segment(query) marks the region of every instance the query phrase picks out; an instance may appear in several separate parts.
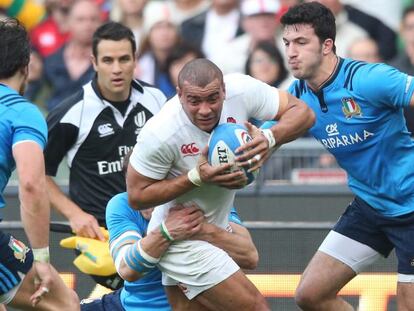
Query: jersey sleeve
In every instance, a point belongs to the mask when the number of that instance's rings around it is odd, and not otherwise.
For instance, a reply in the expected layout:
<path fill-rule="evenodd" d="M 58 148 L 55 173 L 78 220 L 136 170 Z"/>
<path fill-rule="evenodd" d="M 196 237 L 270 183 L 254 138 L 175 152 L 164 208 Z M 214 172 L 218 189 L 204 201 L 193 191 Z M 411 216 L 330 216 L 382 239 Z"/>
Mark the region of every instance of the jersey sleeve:
<path fill-rule="evenodd" d="M 237 74 L 231 74 L 229 79 L 234 79 L 239 86 L 237 87 L 243 91 L 243 99 L 249 113 L 249 118 L 253 118 L 259 120 L 269 120 L 274 119 L 279 109 L 279 91 L 278 89 L 247 75 Z"/>
<path fill-rule="evenodd" d="M 137 232 L 142 237 L 145 233 L 146 229 L 143 225 L 142 217 L 139 212 L 131 208 L 128 203 L 128 198 L 126 193 L 122 193 L 113 197 L 108 203 L 106 209 L 106 222 L 108 230 L 110 234 L 110 241 L 112 241 L 118 237 L 125 232 L 129 231 L 133 231 Z"/>
<path fill-rule="evenodd" d="M 244 226 L 241 219 L 240 218 L 235 208 L 233 206 L 232 208 L 229 215 L 229 222 L 232 222 L 242 226 Z"/>
<path fill-rule="evenodd" d="M 14 128 L 12 143 L 13 146 L 18 143 L 25 141 L 33 141 L 39 144 L 42 149 L 44 149 L 46 145 L 47 141 L 47 126 L 44 117 L 36 106 L 32 104 L 27 104 L 24 109 L 22 109 L 13 122 L 13 130 Z"/>
<path fill-rule="evenodd" d="M 173 160 L 173 156 L 170 152 L 166 143 L 161 142 L 151 131 L 150 129 L 144 127 L 137 139 L 137 141 L 130 158 L 130 164 L 137 172 L 149 178 L 157 180 L 161 180 L 165 178 L 170 170 Z"/>
<path fill-rule="evenodd" d="M 78 135 L 79 129 L 75 125 L 67 123 L 60 123 L 61 117 L 57 112 L 53 111 L 48 115 L 47 122 L 49 139 L 44 153 L 45 159 L 46 174 L 50 176 L 56 176 L 59 165 L 69 150 L 75 143 Z"/>
<path fill-rule="evenodd" d="M 383 106 L 383 105 L 395 108 L 401 108 L 409 105 L 414 89 L 413 77 L 399 71 L 393 67 L 383 64 L 367 64 L 359 69 L 355 74 L 354 80 L 351 85 L 356 91 L 366 98 L 370 99 L 374 105 Z"/>
<path fill-rule="evenodd" d="M 113 197 L 108 203 L 106 209 L 106 221 L 109 234 L 109 240 L 111 256 L 112 256 L 115 262 L 120 259 L 118 257 L 122 248 L 127 245 L 132 244 L 141 239 L 145 234 L 147 227 L 147 222 L 138 211 L 133 210 L 128 203 L 127 193 L 122 193 Z"/>

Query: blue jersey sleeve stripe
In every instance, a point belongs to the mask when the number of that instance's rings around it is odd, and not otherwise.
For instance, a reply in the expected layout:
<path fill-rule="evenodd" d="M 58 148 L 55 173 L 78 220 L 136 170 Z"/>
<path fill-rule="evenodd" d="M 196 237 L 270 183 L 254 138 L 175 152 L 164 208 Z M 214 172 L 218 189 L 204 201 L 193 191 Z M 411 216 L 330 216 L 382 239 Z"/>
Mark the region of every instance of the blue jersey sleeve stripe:
<path fill-rule="evenodd" d="M 348 69 L 348 67 L 358 62 L 354 60 L 352 60 L 346 64 L 344 68 L 344 72 L 346 72 Z"/>
<path fill-rule="evenodd" d="M 9 107 L 19 103 L 29 103 L 29 102 L 21 98 L 17 99 L 17 98 L 11 101 L 5 102 L 3 104 L 4 106 Z"/>
<path fill-rule="evenodd" d="M 353 91 L 353 78 L 356 72 L 362 67 L 366 65 L 367 64 L 364 63 L 357 65 L 354 69 L 351 75 L 350 80 L 350 90 Z"/>
<path fill-rule="evenodd" d="M 2 293 L 6 293 L 12 288 L 8 288 L 7 289 L 6 284 L 4 284 L 3 279 L 1 276 L 1 272 L 0 274 L 0 289 Z"/>
<path fill-rule="evenodd" d="M 13 274 L 2 264 L 0 262 L 0 276 L 2 280 L 6 282 L 6 284 L 10 284 L 10 288 L 17 284 L 17 280 Z"/>
<path fill-rule="evenodd" d="M 14 93 L 10 94 L 10 93 L 2 96 L 0 96 L 0 102 L 3 103 L 7 103 L 7 101 L 8 101 L 15 98 L 20 98 L 22 97 L 17 94 Z"/>
<path fill-rule="evenodd" d="M 344 87 L 348 89 L 349 82 L 351 78 L 353 71 L 354 68 L 359 64 L 361 63 L 359 62 L 355 62 L 357 61 L 353 62 L 349 68 L 349 69 L 344 85 Z"/>

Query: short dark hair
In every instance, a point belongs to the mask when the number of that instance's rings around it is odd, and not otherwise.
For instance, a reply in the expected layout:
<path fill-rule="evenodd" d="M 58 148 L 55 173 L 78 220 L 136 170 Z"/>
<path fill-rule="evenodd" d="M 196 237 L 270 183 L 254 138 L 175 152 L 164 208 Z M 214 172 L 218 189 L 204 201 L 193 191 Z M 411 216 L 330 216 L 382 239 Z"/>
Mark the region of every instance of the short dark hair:
<path fill-rule="evenodd" d="M 6 79 L 15 75 L 20 69 L 25 67 L 29 64 L 30 56 L 30 43 L 27 31 L 22 24 L 20 24 L 18 20 L 14 18 L 5 18 L 0 20 L 0 79 Z"/>
<path fill-rule="evenodd" d="M 131 44 L 133 54 L 135 55 L 136 51 L 136 45 L 135 38 L 131 30 L 127 27 L 117 22 L 107 22 L 99 27 L 95 32 L 93 36 L 92 48 L 93 56 L 97 59 L 97 47 L 100 41 L 103 40 L 121 41 L 122 40 L 127 39 Z"/>
<path fill-rule="evenodd" d="M 331 10 L 326 7 L 318 2 L 310 2 L 306 3 L 302 3 L 292 7 L 283 15 L 281 19 L 281 23 L 283 26 L 299 24 L 304 24 L 311 25 L 320 41 L 323 42 L 327 39 L 332 39 L 335 43 L 336 33 L 336 28 L 335 19 L 334 15 Z M 334 53 L 335 51 L 335 45 L 334 47 Z"/>
<path fill-rule="evenodd" d="M 214 63 L 207 59 L 203 58 L 199 58 L 189 62 L 185 65 L 181 71 L 178 76 L 178 85 L 181 89 L 185 81 L 195 86 L 204 87 L 216 79 L 218 79 L 220 83 L 223 83 L 223 75 L 221 70 Z"/>

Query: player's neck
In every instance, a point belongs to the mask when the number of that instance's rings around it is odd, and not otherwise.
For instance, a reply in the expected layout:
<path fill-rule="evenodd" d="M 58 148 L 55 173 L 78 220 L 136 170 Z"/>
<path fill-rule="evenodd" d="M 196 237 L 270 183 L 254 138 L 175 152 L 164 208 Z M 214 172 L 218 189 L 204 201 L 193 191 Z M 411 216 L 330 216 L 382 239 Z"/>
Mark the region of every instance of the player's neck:
<path fill-rule="evenodd" d="M 15 74 L 15 75 L 9 78 L 5 79 L 0 79 L 0 84 L 3 84 L 14 90 L 20 94 L 21 90 L 22 90 L 22 86 L 25 82 L 25 81 L 24 77 L 20 74 Z"/>
<path fill-rule="evenodd" d="M 333 53 L 325 57 L 313 78 L 309 79 L 307 82 L 310 87 L 314 90 L 316 91 L 323 87 L 327 81 L 329 81 L 332 76 L 335 72 L 339 63 L 339 57 Z"/>

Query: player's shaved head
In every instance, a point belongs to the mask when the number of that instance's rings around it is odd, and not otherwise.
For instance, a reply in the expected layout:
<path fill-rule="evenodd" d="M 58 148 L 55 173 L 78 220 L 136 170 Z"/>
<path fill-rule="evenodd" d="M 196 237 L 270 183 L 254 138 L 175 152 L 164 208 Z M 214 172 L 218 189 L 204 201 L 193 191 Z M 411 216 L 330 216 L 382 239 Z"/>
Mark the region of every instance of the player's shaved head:
<path fill-rule="evenodd" d="M 185 81 L 191 85 L 201 87 L 203 88 L 216 79 L 221 83 L 223 82 L 223 75 L 220 69 L 212 62 L 204 58 L 200 58 L 189 62 L 185 65 L 181 71 L 178 76 L 178 87 L 182 88 Z"/>

